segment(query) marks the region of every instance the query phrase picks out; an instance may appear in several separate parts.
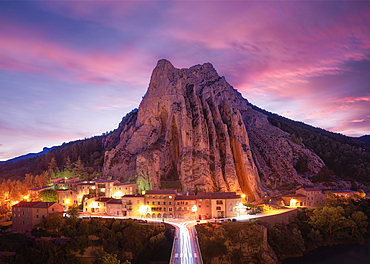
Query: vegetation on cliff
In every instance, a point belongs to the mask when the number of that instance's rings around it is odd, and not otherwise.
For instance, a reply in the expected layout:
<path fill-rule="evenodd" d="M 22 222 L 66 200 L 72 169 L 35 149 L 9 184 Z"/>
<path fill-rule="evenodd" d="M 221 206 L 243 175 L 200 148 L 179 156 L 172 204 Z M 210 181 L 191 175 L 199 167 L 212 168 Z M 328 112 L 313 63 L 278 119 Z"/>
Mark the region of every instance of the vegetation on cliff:
<path fill-rule="evenodd" d="M 333 171 L 339 177 L 344 180 L 354 180 L 360 182 L 370 183 L 370 148 L 366 147 L 364 142 L 361 142 L 360 140 L 339 134 L 330 132 L 320 128 L 316 128 L 301 122 L 294 121 L 284 117 L 269 112 L 252 105 L 251 105 L 253 109 L 259 111 L 268 116 L 268 120 L 271 124 L 276 126 L 286 132 L 288 132 L 296 143 L 303 143 L 308 149 L 312 149 L 325 163 L 329 169 Z M 316 178 L 317 181 L 324 181 L 328 178 Z"/>
<path fill-rule="evenodd" d="M 279 224 L 269 229 L 268 236 L 268 241 L 280 260 L 288 258 L 300 256 L 307 252 L 319 247 L 337 244 L 363 244 L 366 240 L 370 238 L 370 226 L 367 219 L 370 219 L 370 210 L 369 201 L 366 199 L 353 200 L 349 199 L 334 199 L 326 201 L 327 205 L 323 207 L 314 209 L 299 209 L 297 217 L 293 223 L 287 224 Z"/>
<path fill-rule="evenodd" d="M 202 256 L 204 264 L 211 263 L 277 263 L 277 257 L 267 242 L 267 228 L 253 222 L 229 222 L 224 224 L 219 224 L 209 223 L 196 226 Z"/>

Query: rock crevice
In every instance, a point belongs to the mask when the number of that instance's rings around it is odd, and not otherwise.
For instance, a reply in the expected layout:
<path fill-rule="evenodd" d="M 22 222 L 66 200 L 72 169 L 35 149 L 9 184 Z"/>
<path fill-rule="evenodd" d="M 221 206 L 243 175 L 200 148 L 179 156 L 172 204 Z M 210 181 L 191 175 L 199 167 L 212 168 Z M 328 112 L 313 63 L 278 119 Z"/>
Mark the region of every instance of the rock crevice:
<path fill-rule="evenodd" d="M 176 188 L 185 191 L 232 191 L 248 194 L 248 199 L 255 200 L 273 192 L 270 188 L 278 179 L 283 183 L 286 178 L 301 183 L 305 181 L 294 169 L 295 159 L 304 153 L 312 161 L 309 167 L 314 171 L 320 168 L 322 161 L 301 146 L 295 145 L 291 148 L 292 143 L 285 133 L 269 124 L 265 116 L 258 113 L 249 106 L 246 99 L 225 81 L 225 77 L 220 77 L 210 63 L 194 66 L 188 69 L 176 69 L 166 60 L 160 60 L 153 72 L 148 89 L 134 117 L 130 117 L 125 124 L 120 124 L 120 140 L 112 150 L 106 152 L 103 173 L 128 181 L 137 181 L 141 188 Z M 260 175 L 266 184 L 262 184 Z"/>

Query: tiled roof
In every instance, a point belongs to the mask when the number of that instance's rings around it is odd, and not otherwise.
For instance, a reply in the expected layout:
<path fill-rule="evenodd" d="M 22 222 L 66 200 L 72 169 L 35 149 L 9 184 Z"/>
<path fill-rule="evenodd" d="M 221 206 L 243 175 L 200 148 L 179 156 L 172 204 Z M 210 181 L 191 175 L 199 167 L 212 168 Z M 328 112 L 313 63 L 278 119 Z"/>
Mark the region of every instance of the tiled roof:
<path fill-rule="evenodd" d="M 197 196 L 197 199 L 235 199 L 240 198 L 240 195 L 238 195 L 234 192 L 222 192 L 218 193 L 199 193 L 195 196 Z"/>
<path fill-rule="evenodd" d="M 338 193 L 358 193 L 358 191 L 348 190 L 334 190 L 329 192 Z"/>
<path fill-rule="evenodd" d="M 147 190 L 146 192 L 145 190 L 145 195 L 166 195 L 164 194 L 169 195 L 176 195 L 176 191 L 172 190 Z"/>
<path fill-rule="evenodd" d="M 303 188 L 303 190 L 312 192 L 319 191 L 321 192 L 322 190 L 318 188 Z"/>
<path fill-rule="evenodd" d="M 138 184 L 136 183 L 115 183 L 114 186 L 122 186 L 127 185 Z"/>
<path fill-rule="evenodd" d="M 116 180 L 94 180 L 94 182 L 99 183 L 105 183 L 116 182 Z"/>
<path fill-rule="evenodd" d="M 55 204 L 58 204 L 55 202 L 30 202 L 22 201 L 17 204 L 13 205 L 13 207 L 20 207 L 37 208 L 48 208 Z"/>
<path fill-rule="evenodd" d="M 195 200 L 197 199 L 197 195 L 179 195 L 175 197 L 175 200 Z"/>
<path fill-rule="evenodd" d="M 106 202 L 110 201 L 110 200 L 114 198 L 104 197 L 98 197 L 100 198 L 96 198 L 95 201 Z"/>
<path fill-rule="evenodd" d="M 93 181 L 92 183 L 88 182 L 83 182 L 76 184 L 79 185 L 95 185 L 95 184 Z"/>
<path fill-rule="evenodd" d="M 287 194 L 289 195 L 284 195 L 281 197 L 287 197 L 294 198 L 294 197 L 298 198 L 302 197 L 300 198 L 306 198 L 306 196 L 302 194 Z"/>
<path fill-rule="evenodd" d="M 106 203 L 109 204 L 122 204 L 122 200 L 120 199 L 111 199 Z"/>
<path fill-rule="evenodd" d="M 124 198 L 131 198 L 140 197 L 141 198 L 145 196 L 143 195 L 136 194 L 132 195 L 127 195 L 127 194 L 122 197 Z"/>

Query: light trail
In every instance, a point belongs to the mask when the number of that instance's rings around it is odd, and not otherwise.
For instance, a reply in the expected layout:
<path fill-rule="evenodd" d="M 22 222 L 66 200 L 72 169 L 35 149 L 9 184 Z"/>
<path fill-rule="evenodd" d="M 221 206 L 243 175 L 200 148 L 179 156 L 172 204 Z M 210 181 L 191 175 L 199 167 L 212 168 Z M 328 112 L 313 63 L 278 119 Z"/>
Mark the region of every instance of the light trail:
<path fill-rule="evenodd" d="M 179 254 L 175 254 L 178 258 L 177 260 L 176 258 L 174 263 L 189 264 L 196 264 L 200 263 L 199 257 L 199 253 L 195 244 L 194 238 L 192 234 L 192 230 L 190 226 L 188 225 L 195 221 L 182 222 L 180 223 L 172 221 L 165 221 L 168 223 L 177 227 L 178 227 L 179 233 L 178 238 Z"/>

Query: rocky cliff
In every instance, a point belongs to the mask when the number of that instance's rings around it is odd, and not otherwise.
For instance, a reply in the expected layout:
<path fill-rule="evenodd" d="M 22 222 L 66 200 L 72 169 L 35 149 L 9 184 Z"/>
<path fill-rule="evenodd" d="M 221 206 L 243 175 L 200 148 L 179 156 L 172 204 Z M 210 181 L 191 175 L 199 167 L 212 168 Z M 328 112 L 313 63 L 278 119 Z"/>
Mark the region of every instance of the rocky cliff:
<path fill-rule="evenodd" d="M 176 188 L 185 191 L 201 190 L 206 191 L 231 191 L 242 192 L 248 195 L 249 199 L 257 199 L 274 192 L 277 188 L 286 184 L 298 184 L 309 183 L 308 179 L 299 175 L 295 169 L 298 159 L 302 159 L 306 162 L 308 169 L 306 176 L 317 172 L 324 165 L 321 159 L 302 145 L 292 142 L 289 135 L 269 123 L 265 115 L 252 109 L 247 100 L 231 86 L 227 83 L 224 77 L 220 77 L 210 63 L 194 66 L 188 69 L 175 69 L 168 60 L 160 60 L 153 72 L 148 89 L 137 111 L 133 111 L 123 119 L 118 129 L 105 142 L 106 146 L 113 145 L 112 149 L 106 152 L 103 173 L 128 181 L 137 181 L 141 189 Z"/>

